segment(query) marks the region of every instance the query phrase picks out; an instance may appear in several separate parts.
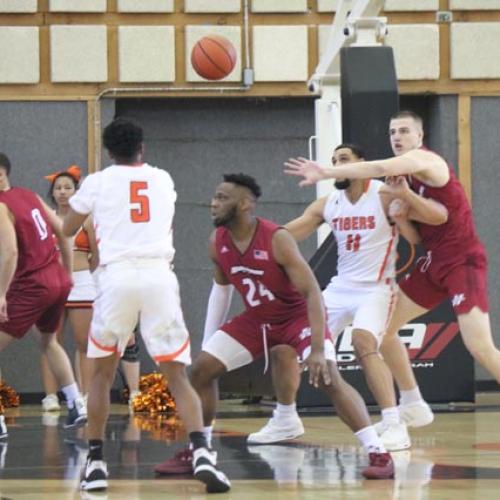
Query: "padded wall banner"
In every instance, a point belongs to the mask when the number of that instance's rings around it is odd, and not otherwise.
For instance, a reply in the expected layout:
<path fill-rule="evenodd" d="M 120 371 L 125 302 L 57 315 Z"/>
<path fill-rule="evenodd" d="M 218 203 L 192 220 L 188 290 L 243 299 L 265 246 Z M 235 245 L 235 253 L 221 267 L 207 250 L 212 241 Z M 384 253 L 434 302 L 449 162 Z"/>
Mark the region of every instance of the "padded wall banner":
<path fill-rule="evenodd" d="M 434 310 L 406 325 L 400 332 L 400 336 L 408 348 L 412 365 L 423 395 L 428 402 L 444 403 L 453 401 L 457 402 L 474 401 L 474 362 L 463 343 L 455 317 L 450 303 L 447 301 Z M 361 366 L 357 363 L 351 340 L 351 328 L 347 328 L 340 336 L 336 344 L 337 350 L 337 363 L 343 377 L 357 389 L 368 404 L 376 404 L 367 386 Z M 322 288 L 326 287 L 332 276 L 336 274 L 337 251 L 334 238 L 331 234 L 312 258 L 310 263 Z M 398 279 L 402 279 L 411 269 L 416 261 L 422 254 L 401 237 L 398 249 Z M 298 406 L 327 406 L 331 404 L 326 396 L 311 388 L 304 378 L 297 399 Z"/>

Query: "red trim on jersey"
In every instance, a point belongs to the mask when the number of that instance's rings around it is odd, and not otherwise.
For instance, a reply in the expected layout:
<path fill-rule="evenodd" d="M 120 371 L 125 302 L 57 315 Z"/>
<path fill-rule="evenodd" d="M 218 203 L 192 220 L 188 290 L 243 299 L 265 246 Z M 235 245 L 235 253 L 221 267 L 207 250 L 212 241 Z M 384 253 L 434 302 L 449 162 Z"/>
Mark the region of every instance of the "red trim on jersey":
<path fill-rule="evenodd" d="M 371 179 L 368 179 L 365 183 L 364 189 L 363 193 L 366 193 L 368 191 L 371 181 Z"/>
<path fill-rule="evenodd" d="M 92 309 L 93 307 L 93 301 L 87 300 L 75 300 L 73 301 L 67 301 L 65 305 L 65 308 L 70 309 Z"/>
<path fill-rule="evenodd" d="M 392 316 L 396 302 L 396 295 L 392 280 L 388 279 L 389 283 L 387 284 L 390 286 L 391 290 L 391 298 L 388 309 L 386 322 L 385 327 L 386 331 Z"/>
<path fill-rule="evenodd" d="M 185 343 L 181 346 L 181 348 L 174 352 L 170 354 L 162 355 L 153 357 L 153 359 L 157 362 L 167 362 L 172 361 L 182 354 L 188 347 L 190 345 L 190 341 L 189 336 Z"/>
<path fill-rule="evenodd" d="M 377 281 L 380 281 L 382 277 L 386 267 L 389 256 L 393 246 L 396 234 L 396 227 L 392 225 L 392 235 L 387 247 L 387 248 L 382 265 L 379 272 L 377 279 Z"/>
<path fill-rule="evenodd" d="M 102 344 L 98 343 L 96 339 L 90 334 L 89 335 L 89 340 L 98 348 L 106 352 L 116 353 L 118 352 L 116 346 L 111 347 L 100 345 Z"/>

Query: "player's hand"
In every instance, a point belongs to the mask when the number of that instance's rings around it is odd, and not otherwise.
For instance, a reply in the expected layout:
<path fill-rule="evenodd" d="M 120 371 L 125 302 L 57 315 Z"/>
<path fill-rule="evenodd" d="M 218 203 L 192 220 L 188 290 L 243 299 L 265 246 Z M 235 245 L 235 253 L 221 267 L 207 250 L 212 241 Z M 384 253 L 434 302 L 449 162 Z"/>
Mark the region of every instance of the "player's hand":
<path fill-rule="evenodd" d="M 384 185 L 380 189 L 380 193 L 384 194 L 388 194 L 392 196 L 392 197 L 405 198 L 406 194 L 411 191 L 409 185 L 405 176 L 390 176 L 386 178 Z"/>
<path fill-rule="evenodd" d="M 309 372 L 309 383 L 318 389 L 321 379 L 322 379 L 325 385 L 330 385 L 331 379 L 329 369 L 323 351 L 311 351 L 311 353 L 304 361 L 301 367 L 302 371 L 307 369 Z"/>
<path fill-rule="evenodd" d="M 314 184 L 326 178 L 322 167 L 318 163 L 301 157 L 297 158 L 291 158 L 286 162 L 284 164 L 285 168 L 284 172 L 285 174 L 297 176 L 305 178 L 299 182 L 299 186 L 305 186 Z"/>
<path fill-rule="evenodd" d="M 7 308 L 7 303 L 6 296 L 0 296 L 0 322 L 7 322 L 9 318 L 8 319 Z"/>
<path fill-rule="evenodd" d="M 395 223 L 402 222 L 408 219 L 408 214 L 410 209 L 410 205 L 405 201 L 398 198 L 392 200 L 388 208 L 388 215 Z"/>

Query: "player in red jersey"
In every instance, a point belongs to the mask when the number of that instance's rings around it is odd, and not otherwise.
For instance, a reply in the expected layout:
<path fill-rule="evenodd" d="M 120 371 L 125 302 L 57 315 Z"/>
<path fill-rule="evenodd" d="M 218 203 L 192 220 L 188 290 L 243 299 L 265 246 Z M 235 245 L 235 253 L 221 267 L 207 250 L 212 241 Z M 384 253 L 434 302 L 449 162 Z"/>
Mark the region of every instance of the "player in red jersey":
<path fill-rule="evenodd" d="M 242 174 L 224 175 L 224 182 L 218 186 L 211 205 L 212 216 L 216 229 L 210 239 L 210 253 L 214 266 L 214 284 L 209 302 L 205 331 L 211 333 L 205 337 L 202 351 L 193 365 L 192 382 L 202 401 L 205 431 L 210 442 L 217 401 L 217 379 L 225 373 L 246 365 L 263 356 L 268 360 L 268 350 L 275 346 L 286 345 L 294 348 L 305 369 L 309 370 L 309 382 L 325 391 L 330 397 L 340 417 L 354 432 L 369 454 L 370 465 L 362 473 L 366 478 L 385 479 L 393 477 L 394 471 L 392 460 L 370 422 L 366 407 L 359 393 L 342 379 L 335 364 L 335 348 L 325 324 L 325 313 L 320 288 L 310 268 L 300 253 L 295 241 L 288 231 L 272 222 L 255 216 L 255 204 L 262 191 L 253 178 Z M 189 456 L 185 452 L 156 467 L 156 471 L 166 473 L 189 471 Z M 231 285 L 239 292 L 245 302 L 246 311 L 224 323 L 229 303 Z"/>
<path fill-rule="evenodd" d="M 15 338 L 21 339 L 34 324 L 39 332 L 37 336 L 41 349 L 48 359 L 52 370 L 66 397 L 69 411 L 65 427 L 72 427 L 85 423 L 87 418 L 84 402 L 77 387 L 67 354 L 57 342 L 55 334 L 62 317 L 67 296 L 71 287 L 71 281 L 68 273 L 71 269 L 71 253 L 68 240 L 63 236 L 61 222 L 39 196 L 27 189 L 11 186 L 8 178 L 11 167 L 8 157 L 0 152 L 0 352 Z M 54 232 L 61 252 L 56 247 Z M 60 255 L 64 263 L 64 268 L 60 262 Z"/>
<path fill-rule="evenodd" d="M 300 184 L 307 185 L 322 179 L 336 177 L 360 178 L 402 176 L 385 187 L 385 193 L 390 197 L 402 199 L 409 203 L 411 212 L 409 216 L 415 221 L 427 256 L 400 285 L 399 299 L 381 348 L 384 358 L 390 367 L 401 391 L 401 411 L 403 419 L 409 425 L 417 426 L 429 424 L 432 419 L 422 398 L 412 370 L 407 351 L 398 336 L 399 329 L 410 320 L 423 314 L 436 306 L 445 299 L 451 300 L 465 345 L 474 358 L 493 375 L 500 384 L 500 352 L 494 345 L 488 311 L 487 282 L 487 258 L 485 249 L 476 232 L 471 206 L 462 187 L 451 168 L 442 157 L 423 146 L 423 124 L 420 116 L 408 111 L 401 111 L 391 119 L 389 132 L 394 158 L 345 165 L 337 169 L 323 168 L 317 163 L 302 158 L 288 160 L 286 173 L 304 177 Z M 441 225 L 433 226 L 419 222 L 419 215 L 428 210 L 428 198 L 437 201 L 448 209 L 448 217 Z"/>

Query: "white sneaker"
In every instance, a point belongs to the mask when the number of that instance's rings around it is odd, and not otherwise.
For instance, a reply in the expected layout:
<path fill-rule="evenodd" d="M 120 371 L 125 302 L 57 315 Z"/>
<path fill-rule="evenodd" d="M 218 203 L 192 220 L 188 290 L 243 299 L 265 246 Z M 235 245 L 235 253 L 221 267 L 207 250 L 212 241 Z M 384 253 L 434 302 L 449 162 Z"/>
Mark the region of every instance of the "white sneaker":
<path fill-rule="evenodd" d="M 284 418 L 282 417 L 278 419 L 276 415 L 276 411 L 274 411 L 273 416 L 263 428 L 256 432 L 249 435 L 247 439 L 247 443 L 256 444 L 267 444 L 294 439 L 304 434 L 304 428 L 298 413 L 291 417 Z"/>
<path fill-rule="evenodd" d="M 80 482 L 80 489 L 88 491 L 102 491 L 108 488 L 108 474 L 106 462 L 99 460 L 92 461 L 89 456 Z"/>
<path fill-rule="evenodd" d="M 380 438 L 382 441 L 387 451 L 395 451 L 407 449 L 411 447 L 411 441 L 405 424 L 399 423 L 401 424 L 384 424 L 385 430 L 380 434 Z"/>
<path fill-rule="evenodd" d="M 47 412 L 54 411 L 60 411 L 61 409 L 58 398 L 56 394 L 47 394 L 45 398 L 43 398 L 41 402 L 43 410 L 43 411 Z"/>
<path fill-rule="evenodd" d="M 398 408 L 400 413 L 401 421 L 411 427 L 420 427 L 428 425 L 434 421 L 434 415 L 430 407 L 423 399 L 422 401 L 406 404 L 400 404 Z"/>
<path fill-rule="evenodd" d="M 0 439 L 3 439 L 7 438 L 8 434 L 7 427 L 5 421 L 5 417 L 4 415 L 0 415 Z"/>
<path fill-rule="evenodd" d="M 207 493 L 221 493 L 229 491 L 231 487 L 231 483 L 225 474 L 221 470 L 217 468 L 216 461 L 216 452 L 211 452 L 206 448 L 199 448 L 193 451 L 193 474 L 195 478 L 205 484 Z"/>

